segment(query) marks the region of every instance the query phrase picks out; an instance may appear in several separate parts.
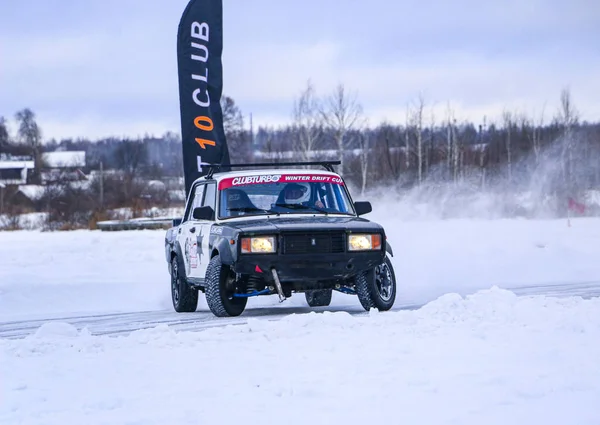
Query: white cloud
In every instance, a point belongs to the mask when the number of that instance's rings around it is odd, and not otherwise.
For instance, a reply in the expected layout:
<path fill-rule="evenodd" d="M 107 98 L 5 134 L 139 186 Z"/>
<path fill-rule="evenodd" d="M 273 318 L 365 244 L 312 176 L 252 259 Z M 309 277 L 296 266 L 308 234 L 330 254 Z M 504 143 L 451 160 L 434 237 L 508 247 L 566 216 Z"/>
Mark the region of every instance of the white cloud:
<path fill-rule="evenodd" d="M 293 102 L 311 78 L 319 94 L 328 93 L 339 81 L 357 93 L 373 124 L 385 119 L 403 122 L 405 105 L 423 93 L 428 104 L 437 104 L 443 111 L 448 100 L 456 107 L 457 116 L 480 122 L 483 116 L 498 116 L 504 108 L 538 112 L 546 104 L 547 115 L 555 112 L 562 87 L 571 87 L 574 102 L 586 120 L 599 119 L 600 65 L 592 43 L 600 34 L 593 24 L 600 15 L 600 3 L 589 0 L 576 0 L 561 5 L 542 0 L 527 2 L 516 0 L 495 4 L 459 0 L 452 3 L 437 0 L 425 6 L 416 0 L 393 3 L 375 0 L 368 10 L 360 2 L 308 2 L 301 5 L 255 0 L 255 3 L 235 6 L 235 2 L 225 6 L 224 93 L 233 97 L 246 116 L 253 112 L 255 127 L 262 124 L 281 125 L 290 121 Z M 179 131 L 179 110 L 175 46 L 177 23 L 187 1 L 152 4 L 140 11 L 126 1 L 91 1 L 77 4 L 85 16 L 56 14 L 52 20 L 53 32 L 41 23 L 31 23 L 27 35 L 0 31 L 3 61 L 0 71 L 0 115 L 11 115 L 22 107 L 31 107 L 36 113 L 47 137 L 92 137 Z M 84 13 L 90 7 L 98 16 Z"/>

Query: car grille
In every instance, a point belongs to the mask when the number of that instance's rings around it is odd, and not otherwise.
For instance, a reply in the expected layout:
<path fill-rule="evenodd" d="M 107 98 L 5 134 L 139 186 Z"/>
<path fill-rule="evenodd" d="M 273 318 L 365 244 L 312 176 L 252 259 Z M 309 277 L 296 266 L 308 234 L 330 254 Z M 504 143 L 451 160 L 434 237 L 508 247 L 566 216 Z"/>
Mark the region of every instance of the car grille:
<path fill-rule="evenodd" d="M 345 250 L 345 234 L 341 232 L 334 233 L 326 232 L 320 233 L 315 232 L 311 233 L 282 233 L 283 243 L 283 254 L 298 254 L 343 253 Z"/>

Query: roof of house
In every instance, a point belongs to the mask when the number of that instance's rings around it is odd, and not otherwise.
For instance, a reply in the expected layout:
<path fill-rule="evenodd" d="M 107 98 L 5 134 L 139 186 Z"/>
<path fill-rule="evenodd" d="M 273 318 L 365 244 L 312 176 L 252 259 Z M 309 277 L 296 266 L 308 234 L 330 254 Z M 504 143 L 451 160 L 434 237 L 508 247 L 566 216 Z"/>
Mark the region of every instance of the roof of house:
<path fill-rule="evenodd" d="M 18 191 L 22 193 L 28 198 L 32 200 L 38 200 L 42 197 L 44 193 L 45 187 L 41 185 L 22 185 L 18 187 Z"/>
<path fill-rule="evenodd" d="M 43 153 L 43 159 L 46 165 L 53 168 L 60 167 L 84 167 L 86 164 L 86 151 L 57 151 L 55 152 L 47 152 Z"/>
<path fill-rule="evenodd" d="M 0 169 L 21 169 L 25 168 L 32 169 L 34 168 L 34 161 L 29 161 L 17 160 L 19 161 L 11 160 L 0 160 Z"/>

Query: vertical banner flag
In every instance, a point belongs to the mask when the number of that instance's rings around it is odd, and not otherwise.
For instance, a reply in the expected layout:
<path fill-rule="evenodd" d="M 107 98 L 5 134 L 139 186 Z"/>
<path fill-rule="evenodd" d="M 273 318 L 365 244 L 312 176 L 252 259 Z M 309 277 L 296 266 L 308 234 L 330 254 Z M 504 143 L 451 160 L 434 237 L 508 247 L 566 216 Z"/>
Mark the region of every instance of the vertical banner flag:
<path fill-rule="evenodd" d="M 178 73 L 182 146 L 185 187 L 187 196 L 194 180 L 208 173 L 205 164 L 229 164 L 229 153 L 224 131 L 221 104 L 222 86 L 223 82 L 221 57 L 223 45 L 223 37 L 222 0 L 190 0 L 180 19 L 177 41 Z"/>

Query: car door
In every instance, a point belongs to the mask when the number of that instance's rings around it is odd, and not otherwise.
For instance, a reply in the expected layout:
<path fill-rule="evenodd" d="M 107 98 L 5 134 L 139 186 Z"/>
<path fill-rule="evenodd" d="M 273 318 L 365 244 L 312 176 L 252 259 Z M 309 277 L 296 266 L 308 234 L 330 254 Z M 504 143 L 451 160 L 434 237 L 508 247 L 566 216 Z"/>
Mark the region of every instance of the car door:
<path fill-rule="evenodd" d="M 177 238 L 183 256 L 183 260 L 185 268 L 185 273 L 187 277 L 192 277 L 198 274 L 197 271 L 199 262 L 197 236 L 196 232 L 200 226 L 199 221 L 192 217 L 193 209 L 202 205 L 206 184 L 200 183 L 193 187 L 191 194 L 182 222 L 179 227 Z"/>
<path fill-rule="evenodd" d="M 213 219 L 201 220 L 195 220 L 196 228 L 195 232 L 196 238 L 198 257 L 198 263 L 197 267 L 192 269 L 192 276 L 202 279 L 205 278 L 206 271 L 210 260 L 210 249 L 209 245 L 211 228 L 214 223 L 214 216 Z M 214 212 L 216 209 L 216 182 L 210 182 L 205 184 L 205 188 L 201 206 L 210 206 Z"/>

